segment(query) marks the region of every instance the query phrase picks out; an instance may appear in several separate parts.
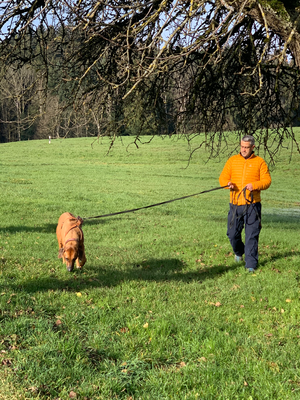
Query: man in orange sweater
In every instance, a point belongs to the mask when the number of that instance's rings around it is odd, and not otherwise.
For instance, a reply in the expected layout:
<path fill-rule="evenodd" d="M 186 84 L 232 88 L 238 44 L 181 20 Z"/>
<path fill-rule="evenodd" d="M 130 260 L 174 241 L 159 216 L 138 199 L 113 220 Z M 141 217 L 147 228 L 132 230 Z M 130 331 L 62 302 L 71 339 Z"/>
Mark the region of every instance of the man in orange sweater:
<path fill-rule="evenodd" d="M 261 202 L 260 191 L 268 189 L 271 184 L 271 177 L 266 163 L 261 157 L 254 155 L 255 142 L 253 136 L 247 135 L 241 139 L 241 148 L 240 153 L 229 158 L 224 167 L 219 179 L 221 186 L 229 185 L 230 191 L 230 209 L 228 215 L 227 235 L 229 239 L 235 255 L 236 262 L 242 261 L 244 253 L 245 255 L 246 269 L 250 272 L 254 272 L 257 267 L 258 261 L 258 241 L 261 228 Z M 245 225 L 245 244 L 243 243 L 241 235 Z"/>

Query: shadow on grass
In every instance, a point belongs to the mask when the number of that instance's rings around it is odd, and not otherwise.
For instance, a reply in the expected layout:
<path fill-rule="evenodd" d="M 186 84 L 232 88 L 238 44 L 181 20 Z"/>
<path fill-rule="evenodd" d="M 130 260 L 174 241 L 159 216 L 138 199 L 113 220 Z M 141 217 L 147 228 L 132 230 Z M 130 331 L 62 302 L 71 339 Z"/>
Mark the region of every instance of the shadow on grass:
<path fill-rule="evenodd" d="M 297 208 L 297 212 L 295 212 L 283 209 L 281 215 L 280 213 L 276 214 L 269 214 L 267 213 L 263 214 L 263 224 L 269 224 L 272 228 L 272 224 L 280 224 L 280 229 L 299 229 L 299 218 L 300 214 L 298 209 Z"/>
<path fill-rule="evenodd" d="M 14 225 L 0 228 L 0 232 L 3 233 L 15 234 L 21 232 L 29 232 L 50 233 L 55 233 L 56 228 L 56 224 L 43 224 L 45 225 L 34 226 L 30 226 L 20 225 L 18 226 Z"/>
<path fill-rule="evenodd" d="M 32 278 L 17 285 L 13 283 L 7 285 L 13 290 L 21 290 L 30 293 L 52 290 L 57 291 L 81 291 L 87 289 L 106 287 L 113 287 L 119 285 L 123 282 L 129 281 L 168 282 L 172 281 L 188 283 L 197 282 L 200 284 L 207 279 L 212 279 L 225 273 L 230 270 L 240 268 L 241 264 L 236 264 L 229 266 L 218 266 L 206 267 L 193 271 L 184 271 L 184 263 L 178 259 L 150 259 L 139 264 L 127 266 L 124 270 L 114 270 L 103 267 L 89 266 L 83 271 L 76 270 L 72 273 L 65 272 L 65 278 L 59 277 L 55 274 L 50 274 L 49 277 Z"/>
<path fill-rule="evenodd" d="M 49 277 L 42 277 L 30 278 L 17 285 L 12 282 L 6 285 L 13 290 L 21 290 L 30 293 L 52 290 L 57 291 L 81 291 L 86 289 L 114 287 L 128 281 L 169 282 L 174 281 L 178 282 L 191 283 L 197 282 L 200 284 L 207 279 L 213 279 L 227 272 L 240 268 L 244 264 L 238 263 L 234 263 L 231 265 L 206 266 L 192 271 L 184 271 L 185 265 L 180 259 L 158 259 L 152 258 L 133 265 L 132 264 L 115 269 L 111 266 L 107 267 L 91 265 L 87 265 L 83 271 L 75 270 L 71 273 L 64 271 L 64 276 L 59 271 L 59 277 L 56 271 L 49 273 Z M 259 267 L 263 267 L 271 261 L 285 259 L 286 257 L 299 256 L 300 252 L 284 251 L 259 262 Z M 58 268 L 66 269 L 64 265 Z"/>
<path fill-rule="evenodd" d="M 55 233 L 57 225 L 57 223 L 50 223 L 46 224 L 42 224 L 34 226 L 17 225 L 13 225 L 5 227 L 0 227 L 0 233 L 6 233 L 15 234 L 19 232 L 30 232 L 51 233 Z M 83 231 L 85 226 L 89 225 L 93 226 L 94 225 L 98 225 L 103 224 L 108 222 L 108 218 L 100 218 L 102 219 L 84 221 L 83 224 Z M 120 217 L 114 217 L 114 220 L 117 221 L 123 219 Z"/>
<path fill-rule="evenodd" d="M 285 251 L 287 252 L 278 253 L 265 257 L 267 256 L 263 256 L 266 258 L 264 260 L 260 260 L 259 263 L 259 267 L 262 267 L 271 262 L 273 262 L 279 260 L 285 259 L 285 258 L 294 256 L 298 257 L 300 256 L 300 252 L 298 251 Z"/>

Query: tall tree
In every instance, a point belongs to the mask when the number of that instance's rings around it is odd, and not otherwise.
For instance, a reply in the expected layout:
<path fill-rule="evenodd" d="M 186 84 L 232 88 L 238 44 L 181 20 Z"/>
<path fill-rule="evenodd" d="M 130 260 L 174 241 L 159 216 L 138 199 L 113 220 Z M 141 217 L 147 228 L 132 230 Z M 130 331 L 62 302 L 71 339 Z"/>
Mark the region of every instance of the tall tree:
<path fill-rule="evenodd" d="M 34 83 L 35 79 L 35 71 L 29 66 L 24 66 L 17 70 L 10 68 L 6 70 L 5 79 L 0 80 L 0 101 L 2 112 L 0 112 L 0 121 L 2 125 L 2 130 L 7 131 L 8 141 L 15 140 L 27 139 L 28 135 L 24 135 L 24 131 L 28 132 L 30 127 L 34 124 L 35 120 L 34 113 L 31 114 L 29 110 L 31 107 L 35 108 L 35 87 Z"/>
<path fill-rule="evenodd" d="M 198 146 L 209 145 L 212 155 L 218 154 L 222 144 L 226 143 L 226 130 L 234 118 L 237 135 L 242 132 L 254 134 L 258 140 L 258 145 L 268 152 L 271 159 L 276 154 L 285 135 L 295 140 L 290 128 L 299 116 L 300 14 L 299 0 L 211 0 L 116 0 L 108 1 L 86 0 L 63 1 L 47 0 L 8 0 L 2 3 L 0 19 L 1 36 L 0 53 L 5 65 L 31 63 L 44 71 L 46 84 L 50 71 L 57 71 L 58 83 L 66 94 L 69 104 L 78 107 L 95 102 L 101 112 L 114 109 L 115 123 L 123 115 L 118 110 L 135 99 L 135 94 L 143 93 L 143 99 L 149 109 L 157 109 L 157 116 L 165 123 L 172 113 L 174 131 L 183 133 Z M 123 124 L 111 124 L 112 130 Z"/>

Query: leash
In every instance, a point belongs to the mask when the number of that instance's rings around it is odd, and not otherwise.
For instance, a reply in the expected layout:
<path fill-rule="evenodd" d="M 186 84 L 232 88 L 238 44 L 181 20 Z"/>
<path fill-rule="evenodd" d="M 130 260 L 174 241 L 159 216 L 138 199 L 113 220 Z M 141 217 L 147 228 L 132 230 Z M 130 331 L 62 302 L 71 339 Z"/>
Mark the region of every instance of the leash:
<path fill-rule="evenodd" d="M 138 208 L 107 214 L 100 215 L 91 217 L 85 217 L 80 219 L 84 220 L 88 220 L 91 219 L 102 218 L 122 214 L 134 212 L 139 210 L 146 209 L 162 205 L 176 201 L 181 200 L 198 195 L 218 190 L 225 188 L 228 188 L 228 184 L 224 186 L 218 187 L 193 194 L 184 196 L 179 198 L 173 199 L 158 203 Z"/>
<path fill-rule="evenodd" d="M 241 214 L 239 218 L 243 218 L 247 213 L 248 206 L 250 206 L 254 204 L 253 201 L 253 191 L 250 192 L 250 199 L 251 200 L 247 199 L 246 192 L 246 187 L 244 187 L 240 192 L 238 195 L 237 199 L 237 203 L 241 194 L 243 194 L 246 203 L 242 215 Z M 235 208 L 229 226 L 231 228 L 233 227 L 235 218 L 236 218 L 237 209 L 238 205 L 236 204 L 235 203 Z M 255 207 L 253 207 L 256 213 L 256 215 L 260 223 L 261 223 L 261 219 Z"/>

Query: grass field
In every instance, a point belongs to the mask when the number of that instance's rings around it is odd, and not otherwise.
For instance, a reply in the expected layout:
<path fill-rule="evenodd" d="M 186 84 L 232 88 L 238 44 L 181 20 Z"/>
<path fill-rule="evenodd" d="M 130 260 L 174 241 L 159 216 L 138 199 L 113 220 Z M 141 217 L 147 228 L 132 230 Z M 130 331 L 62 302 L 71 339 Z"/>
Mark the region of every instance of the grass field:
<path fill-rule="evenodd" d="M 253 275 L 246 273 L 242 264 L 235 264 L 226 233 L 229 194 L 227 190 L 220 190 L 157 207 L 108 218 L 86 220 L 83 226 L 87 259 L 85 270 L 68 273 L 59 258 L 55 230 L 59 214 L 68 211 L 83 218 L 140 207 L 199 192 L 219 186 L 218 178 L 227 156 L 207 163 L 204 150 L 197 152 L 187 169 L 188 150 L 184 140 L 156 139 L 138 149 L 131 145 L 126 152 L 130 137 L 118 143 L 107 156 L 108 142 L 91 144 L 91 139 L 78 139 L 30 141 L 0 145 L 0 214 L 0 400 L 31 399 L 210 399 L 300 399 L 300 261 L 299 229 L 300 203 L 299 184 L 300 158 L 295 152 L 289 164 L 290 147 L 282 151 L 272 172 L 272 185 L 262 196 L 262 231 L 260 237 L 260 261 L 258 271 Z"/>

